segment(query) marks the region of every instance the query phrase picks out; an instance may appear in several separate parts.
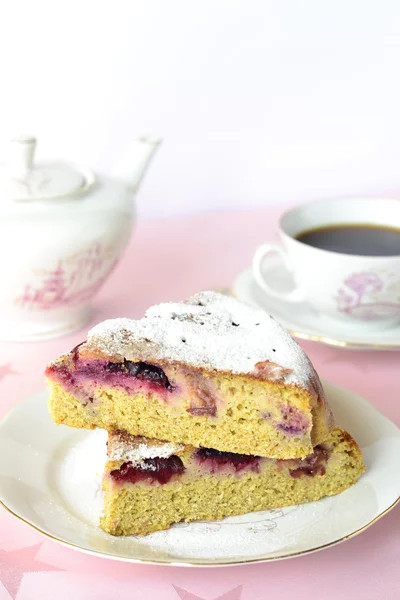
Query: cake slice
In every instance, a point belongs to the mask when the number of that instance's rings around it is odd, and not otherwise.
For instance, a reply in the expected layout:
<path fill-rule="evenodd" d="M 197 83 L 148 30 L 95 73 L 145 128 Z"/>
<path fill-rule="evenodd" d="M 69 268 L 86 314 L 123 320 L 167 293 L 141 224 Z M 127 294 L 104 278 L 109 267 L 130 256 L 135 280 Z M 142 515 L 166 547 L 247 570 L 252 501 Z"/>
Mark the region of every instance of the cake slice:
<path fill-rule="evenodd" d="M 314 447 L 327 438 L 333 425 L 333 417 L 317 374 L 306 355 L 289 334 L 269 315 L 227 296 L 211 292 L 202 292 L 181 303 L 167 303 L 152 307 L 141 320 L 117 319 L 103 322 L 89 332 L 88 340 L 48 366 L 46 372 L 50 385 L 49 411 L 54 422 L 75 427 L 125 430 L 132 434 L 231 452 L 277 458 L 300 458 L 309 455 Z"/>
<path fill-rule="evenodd" d="M 217 520 L 225 517 L 313 501 L 342 492 L 355 483 L 365 469 L 363 464 L 361 451 L 352 437 L 343 429 L 335 428 L 324 443 L 315 447 L 313 453 L 304 459 L 278 460 L 224 452 L 203 448 L 197 449 L 177 444 L 160 442 L 132 436 L 124 432 L 110 432 L 108 439 L 108 459 L 103 480 L 104 500 L 104 512 L 99 523 L 103 530 L 114 535 L 143 535 L 170 527 L 174 522 L 199 520 Z"/>

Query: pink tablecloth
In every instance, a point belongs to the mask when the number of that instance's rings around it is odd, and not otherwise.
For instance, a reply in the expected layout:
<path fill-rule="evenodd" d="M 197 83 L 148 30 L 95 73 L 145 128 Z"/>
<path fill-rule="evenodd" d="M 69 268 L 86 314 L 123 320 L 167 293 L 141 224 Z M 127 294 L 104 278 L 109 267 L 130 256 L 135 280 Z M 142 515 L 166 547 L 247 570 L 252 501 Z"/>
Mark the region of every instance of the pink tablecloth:
<path fill-rule="evenodd" d="M 337 546 L 318 553 L 280 562 L 216 569 L 177 568 L 127 564 L 85 555 L 52 542 L 0 509 L 0 599 L 36 600 L 49 598 L 83 600 L 253 600 L 322 598 L 326 600 L 345 598 L 356 600 L 394 600 L 400 598 L 400 512 L 397 508 L 359 536 Z M 257 243 L 276 238 L 279 209 L 262 210 L 208 215 L 139 224 L 126 254 L 104 289 L 99 294 L 95 303 L 92 323 L 114 316 L 140 316 L 148 305 L 161 301 L 182 298 L 201 289 L 229 286 L 238 272 L 247 267 Z M 399 386 L 399 353 L 376 352 L 364 353 L 330 348 L 307 342 L 301 342 L 322 377 L 364 395 L 392 420 L 400 422 Z M 43 369 L 46 362 L 84 339 L 83 331 L 58 340 L 33 344 L 0 344 L 0 418 L 13 405 L 44 387 Z"/>

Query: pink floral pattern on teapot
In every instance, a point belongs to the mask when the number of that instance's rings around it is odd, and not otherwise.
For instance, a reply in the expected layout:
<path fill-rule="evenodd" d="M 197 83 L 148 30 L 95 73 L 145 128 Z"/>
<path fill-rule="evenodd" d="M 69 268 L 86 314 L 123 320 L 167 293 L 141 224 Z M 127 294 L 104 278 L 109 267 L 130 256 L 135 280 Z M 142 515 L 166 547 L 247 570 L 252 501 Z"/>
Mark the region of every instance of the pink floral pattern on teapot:
<path fill-rule="evenodd" d="M 344 286 L 339 289 L 335 298 L 338 311 L 352 315 L 360 318 L 372 320 L 384 316 L 400 316 L 400 286 L 388 285 L 385 277 L 374 272 L 365 271 L 351 274 L 344 282 Z"/>
<path fill-rule="evenodd" d="M 106 249 L 102 244 L 96 242 L 84 250 L 59 261 L 54 269 L 44 271 L 31 282 L 26 284 L 22 295 L 16 299 L 16 303 L 23 309 L 44 311 L 64 306 L 71 306 L 87 302 L 100 287 L 115 265 L 118 258 L 118 252 L 110 248 Z"/>

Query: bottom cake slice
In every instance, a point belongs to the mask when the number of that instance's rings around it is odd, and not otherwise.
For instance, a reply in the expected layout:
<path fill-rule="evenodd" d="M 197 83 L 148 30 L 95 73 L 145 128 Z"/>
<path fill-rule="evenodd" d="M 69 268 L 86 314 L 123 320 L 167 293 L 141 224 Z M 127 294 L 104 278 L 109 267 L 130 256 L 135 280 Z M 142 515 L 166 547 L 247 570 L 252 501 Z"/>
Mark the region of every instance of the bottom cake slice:
<path fill-rule="evenodd" d="M 188 446 L 136 437 L 121 431 L 110 432 L 108 439 L 108 459 L 103 480 L 104 500 L 104 511 L 100 523 L 103 530 L 114 535 L 143 535 L 170 527 L 174 522 L 199 520 L 216 520 L 231 516 L 313 501 L 344 491 L 356 482 L 365 469 L 360 448 L 349 433 L 339 428 L 335 428 L 325 442 L 315 447 L 313 453 L 304 459 L 280 460 L 224 452 L 203 448 L 196 449 Z"/>

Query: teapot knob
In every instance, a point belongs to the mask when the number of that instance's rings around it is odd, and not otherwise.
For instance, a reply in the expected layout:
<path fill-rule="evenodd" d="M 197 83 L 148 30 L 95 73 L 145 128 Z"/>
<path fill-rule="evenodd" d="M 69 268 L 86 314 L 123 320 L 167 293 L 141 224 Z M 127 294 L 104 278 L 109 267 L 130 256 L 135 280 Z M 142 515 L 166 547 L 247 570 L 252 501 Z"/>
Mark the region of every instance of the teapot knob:
<path fill-rule="evenodd" d="M 9 175 L 14 178 L 24 178 L 28 172 L 32 169 L 36 144 L 36 138 L 29 136 L 19 136 L 10 140 L 7 158 L 7 163 Z"/>

